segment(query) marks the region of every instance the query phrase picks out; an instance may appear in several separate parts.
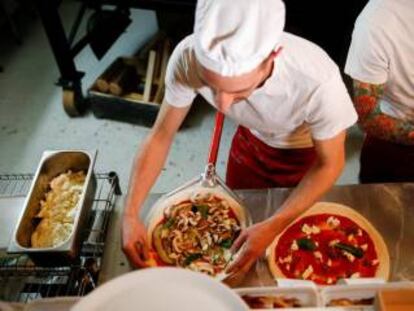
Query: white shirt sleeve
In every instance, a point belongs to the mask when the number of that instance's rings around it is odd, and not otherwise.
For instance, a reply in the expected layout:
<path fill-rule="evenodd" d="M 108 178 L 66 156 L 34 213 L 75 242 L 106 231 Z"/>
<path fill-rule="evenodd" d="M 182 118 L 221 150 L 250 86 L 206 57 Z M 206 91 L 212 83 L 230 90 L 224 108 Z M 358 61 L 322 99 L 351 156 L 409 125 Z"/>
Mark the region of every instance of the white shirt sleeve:
<path fill-rule="evenodd" d="M 350 97 L 339 73 L 338 70 L 329 80 L 320 85 L 312 95 L 308 105 L 306 122 L 308 123 L 311 131 L 312 138 L 318 140 L 324 140 L 332 138 L 344 130 L 352 126 L 357 120 L 357 114 Z"/>
<path fill-rule="evenodd" d="M 345 73 L 352 77 L 353 79 L 372 84 L 383 84 L 388 80 L 389 62 L 387 52 L 387 46 L 386 37 L 382 30 L 381 25 L 376 25 L 375 22 L 365 18 L 358 18 L 354 29 L 345 67 Z"/>
<path fill-rule="evenodd" d="M 185 39 L 179 43 L 173 52 L 169 60 L 167 67 L 165 79 L 165 94 L 164 98 L 167 103 L 175 107 L 186 107 L 192 104 L 193 101 L 196 96 L 196 91 L 190 85 L 189 78 L 190 62 L 187 57 L 188 51 L 185 50 Z"/>

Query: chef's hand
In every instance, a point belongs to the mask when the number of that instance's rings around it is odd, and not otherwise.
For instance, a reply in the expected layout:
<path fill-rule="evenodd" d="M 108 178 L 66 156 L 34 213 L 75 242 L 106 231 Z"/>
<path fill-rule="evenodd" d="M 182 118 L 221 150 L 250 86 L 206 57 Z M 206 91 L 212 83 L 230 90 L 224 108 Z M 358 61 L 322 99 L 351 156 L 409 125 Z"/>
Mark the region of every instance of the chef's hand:
<path fill-rule="evenodd" d="M 226 273 L 231 274 L 243 274 L 247 273 L 253 264 L 264 252 L 280 231 L 280 229 L 271 218 L 267 220 L 253 225 L 241 232 L 241 233 L 234 243 L 231 250 L 234 255 L 238 250 L 239 252 L 235 258 L 234 262 L 232 262 L 226 270 Z"/>
<path fill-rule="evenodd" d="M 149 250 L 147 242 L 147 232 L 144 224 L 136 217 L 129 215 L 123 215 L 122 232 L 122 249 L 131 264 L 135 267 L 148 267 L 150 258 L 149 255 Z"/>

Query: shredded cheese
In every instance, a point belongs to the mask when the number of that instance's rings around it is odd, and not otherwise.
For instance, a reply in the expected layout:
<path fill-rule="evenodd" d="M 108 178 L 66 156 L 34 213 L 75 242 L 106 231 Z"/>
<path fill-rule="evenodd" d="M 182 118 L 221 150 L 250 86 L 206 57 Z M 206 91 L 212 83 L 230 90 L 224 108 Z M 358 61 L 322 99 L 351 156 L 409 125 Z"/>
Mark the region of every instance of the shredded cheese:
<path fill-rule="evenodd" d="M 315 234 L 317 234 L 321 232 L 320 228 L 314 225 L 310 226 L 309 225 L 305 223 L 302 227 L 302 232 L 308 235 Z"/>
<path fill-rule="evenodd" d="M 313 271 L 314 271 L 312 266 L 310 265 L 309 265 L 306 270 L 302 273 L 302 277 L 303 279 L 307 279 L 312 275 Z"/>
<path fill-rule="evenodd" d="M 317 251 L 313 252 L 313 253 L 316 259 L 319 259 L 322 263 L 323 256 L 322 258 L 322 253 L 320 251 Z"/>
<path fill-rule="evenodd" d="M 345 251 L 342 251 L 342 254 L 351 262 L 353 262 L 355 260 L 355 256 L 354 256 L 351 254 Z"/>
<path fill-rule="evenodd" d="M 295 251 L 299 250 L 298 244 L 297 244 L 296 240 L 293 240 L 291 247 L 292 252 L 293 251 Z"/>
<path fill-rule="evenodd" d="M 327 219 L 327 223 L 331 228 L 335 228 L 339 226 L 340 224 L 340 220 L 337 218 L 333 216 L 331 216 Z"/>
<path fill-rule="evenodd" d="M 351 278 L 354 278 L 352 279 L 356 278 L 360 278 L 361 276 L 359 272 L 355 272 L 357 273 L 353 273 L 351 276 Z"/>
<path fill-rule="evenodd" d="M 279 263 L 283 264 L 286 263 L 291 263 L 292 259 L 292 256 L 290 255 L 286 256 L 288 257 L 283 258 L 279 257 Z"/>
<path fill-rule="evenodd" d="M 332 240 L 329 242 L 329 246 L 332 247 L 333 247 L 341 241 L 337 239 L 334 240 Z"/>

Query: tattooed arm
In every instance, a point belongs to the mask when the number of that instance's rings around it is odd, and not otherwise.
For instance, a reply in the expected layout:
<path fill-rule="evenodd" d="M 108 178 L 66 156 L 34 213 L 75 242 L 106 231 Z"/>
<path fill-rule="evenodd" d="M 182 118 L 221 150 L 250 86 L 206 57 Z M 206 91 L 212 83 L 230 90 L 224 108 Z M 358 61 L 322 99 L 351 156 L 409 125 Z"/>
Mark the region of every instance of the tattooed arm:
<path fill-rule="evenodd" d="M 381 112 L 379 102 L 380 97 L 383 95 L 384 89 L 384 85 L 375 85 L 354 80 L 354 104 L 359 116 L 358 122 L 360 127 L 364 132 L 377 138 L 405 145 L 414 145 L 414 124 L 406 121 L 391 117 Z"/>

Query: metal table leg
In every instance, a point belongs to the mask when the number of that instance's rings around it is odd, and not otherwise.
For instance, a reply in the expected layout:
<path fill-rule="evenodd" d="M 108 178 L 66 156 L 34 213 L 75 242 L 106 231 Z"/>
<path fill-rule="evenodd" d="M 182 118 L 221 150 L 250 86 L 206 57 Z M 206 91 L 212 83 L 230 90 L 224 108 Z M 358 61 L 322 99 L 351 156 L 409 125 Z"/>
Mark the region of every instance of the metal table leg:
<path fill-rule="evenodd" d="M 82 93 L 81 80 L 84 74 L 84 73 L 77 70 L 74 60 L 74 55 L 62 24 L 58 10 L 59 3 L 55 1 L 45 0 L 34 0 L 47 36 L 60 72 L 61 77 L 56 84 L 63 88 L 63 106 L 66 113 L 70 116 L 78 116 L 83 113 L 86 109 L 87 102 Z"/>

